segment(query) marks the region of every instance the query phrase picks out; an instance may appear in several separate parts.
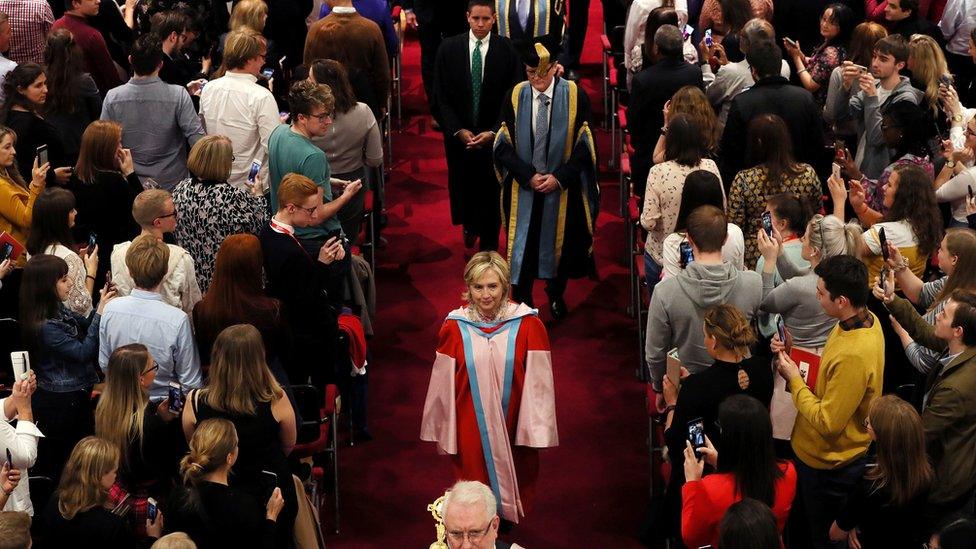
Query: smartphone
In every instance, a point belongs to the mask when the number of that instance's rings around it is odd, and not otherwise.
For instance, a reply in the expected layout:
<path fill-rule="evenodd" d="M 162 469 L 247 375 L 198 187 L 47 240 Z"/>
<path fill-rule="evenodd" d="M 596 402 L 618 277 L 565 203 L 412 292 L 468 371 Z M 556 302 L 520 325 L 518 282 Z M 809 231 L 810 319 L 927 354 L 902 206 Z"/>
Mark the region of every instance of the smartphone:
<path fill-rule="evenodd" d="M 38 167 L 42 166 L 46 163 L 48 163 L 48 147 L 46 143 L 41 145 L 36 148 L 36 153 L 38 161 Z"/>
<path fill-rule="evenodd" d="M 783 40 L 790 45 L 794 47 L 798 47 L 796 41 L 788 37 L 784 37 Z"/>
<path fill-rule="evenodd" d="M 841 167 L 838 163 L 834 162 L 832 164 L 832 176 L 836 178 L 841 178 L 842 176 L 841 171 Z"/>
<path fill-rule="evenodd" d="M 972 201 L 973 199 L 973 191 L 972 186 L 967 184 L 967 191 L 969 200 Z"/>
<path fill-rule="evenodd" d="M 880 282 L 880 286 L 885 295 L 888 293 L 887 281 L 888 269 L 887 267 L 883 267 L 880 271 L 879 276 Z"/>
<path fill-rule="evenodd" d="M 157 501 L 150 497 L 147 500 L 147 515 L 149 519 L 152 523 L 155 523 L 157 518 L 158 508 Z"/>
<path fill-rule="evenodd" d="M 14 249 L 13 245 L 9 243 L 2 243 L 2 246 L 0 246 L 0 261 L 8 259 L 12 253 Z"/>
<path fill-rule="evenodd" d="M 10 353 L 14 377 L 14 381 L 22 381 L 27 379 L 30 368 L 29 353 L 26 351 L 15 351 Z"/>
<path fill-rule="evenodd" d="M 265 498 L 264 496 L 265 503 L 270 498 L 275 488 L 278 487 L 278 477 L 276 473 L 265 470 L 261 471 L 262 484 L 265 489 Z"/>
<path fill-rule="evenodd" d="M 852 65 L 856 68 L 863 74 L 863 73 L 867 73 L 868 71 L 867 67 L 861 65 L 855 64 Z"/>
<path fill-rule="evenodd" d="M 263 69 L 261 73 L 264 78 L 269 79 L 271 79 L 273 75 L 273 69 L 267 68 Z"/>
<path fill-rule="evenodd" d="M 777 333 L 781 342 L 785 344 L 787 340 L 786 334 L 785 324 L 781 315 L 777 317 L 776 325 Z"/>
<path fill-rule="evenodd" d="M 690 263 L 694 261 L 693 251 L 690 244 L 686 241 L 684 241 L 679 244 L 679 257 L 680 267 L 683 269 L 687 267 Z"/>
<path fill-rule="evenodd" d="M 704 40 L 707 47 L 711 47 L 715 44 L 714 43 L 712 36 L 712 29 L 706 29 L 704 35 Z"/>
<path fill-rule="evenodd" d="M 168 396 L 169 411 L 177 415 L 181 413 L 185 403 L 185 398 L 186 396 L 181 384 L 176 381 L 172 381 L 169 383 Z"/>
<path fill-rule="evenodd" d="M 698 449 L 705 446 L 704 430 L 702 418 L 697 418 L 688 422 L 687 426 L 688 432 L 688 439 L 693 449 L 696 459 L 701 459 L 702 455 Z"/>
<path fill-rule="evenodd" d="M 6 453 L 6 461 L 8 466 L 8 470 L 13 468 L 13 464 L 12 455 L 8 447 L 5 449 Z"/>
<path fill-rule="evenodd" d="M 947 87 L 951 87 L 953 84 L 953 79 L 952 75 L 948 74 L 944 74 L 938 77 L 939 83 Z"/>
<path fill-rule="evenodd" d="M 683 39 L 686 40 L 692 35 L 694 31 L 694 27 L 690 26 L 691 25 L 686 24 L 682 30 Z"/>
<path fill-rule="evenodd" d="M 96 245 L 97 241 L 97 234 L 96 232 L 92 232 L 89 237 L 87 250 L 90 252 L 93 250 Z"/>
<path fill-rule="evenodd" d="M 257 160 L 252 161 L 250 170 L 247 178 L 248 184 L 252 185 L 256 183 L 256 178 L 259 172 L 262 165 L 262 161 Z"/>
<path fill-rule="evenodd" d="M 846 159 L 846 146 L 843 140 L 835 140 L 834 143 L 835 160 L 842 161 Z"/>
<path fill-rule="evenodd" d="M 772 238 L 773 231 L 773 227 L 771 215 L 770 211 L 764 211 L 761 215 L 762 224 L 763 228 L 769 237 Z"/>
<path fill-rule="evenodd" d="M 879 242 L 883 258 L 886 262 L 889 258 L 889 252 L 887 246 L 887 241 L 885 231 L 882 226 L 878 231 Z"/>

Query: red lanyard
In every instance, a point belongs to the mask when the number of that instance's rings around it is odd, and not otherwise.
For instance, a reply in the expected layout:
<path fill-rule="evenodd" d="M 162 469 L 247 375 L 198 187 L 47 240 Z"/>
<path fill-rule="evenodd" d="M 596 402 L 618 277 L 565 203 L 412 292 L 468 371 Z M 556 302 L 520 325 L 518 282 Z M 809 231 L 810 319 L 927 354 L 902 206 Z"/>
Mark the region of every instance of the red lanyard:
<path fill-rule="evenodd" d="M 310 260 L 312 259 L 308 252 L 297 238 L 295 237 L 293 232 L 288 228 L 281 225 L 272 218 L 270 222 L 270 226 L 275 232 L 288 235 L 296 244 Z"/>

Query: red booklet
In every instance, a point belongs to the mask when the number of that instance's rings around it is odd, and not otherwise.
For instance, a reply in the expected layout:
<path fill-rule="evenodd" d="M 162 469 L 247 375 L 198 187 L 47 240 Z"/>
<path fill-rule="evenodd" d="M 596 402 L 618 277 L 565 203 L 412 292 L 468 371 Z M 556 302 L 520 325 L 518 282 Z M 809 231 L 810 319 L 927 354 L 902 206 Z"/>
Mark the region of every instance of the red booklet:
<path fill-rule="evenodd" d="M 8 258 L 12 261 L 16 261 L 24 251 L 24 246 L 11 236 L 8 233 L 0 231 L 0 262 Z"/>
<path fill-rule="evenodd" d="M 790 357 L 798 366 L 800 373 L 806 384 L 812 390 L 814 390 L 821 361 L 821 356 L 810 350 L 793 346 L 790 352 Z"/>

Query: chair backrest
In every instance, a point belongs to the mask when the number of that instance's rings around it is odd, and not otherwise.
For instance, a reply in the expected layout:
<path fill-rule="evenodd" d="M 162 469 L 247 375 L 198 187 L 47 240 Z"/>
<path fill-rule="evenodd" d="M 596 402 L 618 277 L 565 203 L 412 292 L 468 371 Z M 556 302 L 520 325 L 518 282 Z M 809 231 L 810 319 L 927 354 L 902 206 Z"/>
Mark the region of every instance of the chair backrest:
<path fill-rule="evenodd" d="M 295 403 L 302 420 L 298 426 L 297 443 L 302 444 L 312 442 L 318 439 L 320 434 L 322 398 L 322 392 L 312 385 L 304 384 L 302 385 L 292 385 L 291 389 L 295 398 Z"/>
<path fill-rule="evenodd" d="M 30 498 L 35 511 L 35 515 L 42 513 L 46 507 L 49 500 L 54 494 L 57 488 L 52 478 L 45 476 L 28 476 Z"/>

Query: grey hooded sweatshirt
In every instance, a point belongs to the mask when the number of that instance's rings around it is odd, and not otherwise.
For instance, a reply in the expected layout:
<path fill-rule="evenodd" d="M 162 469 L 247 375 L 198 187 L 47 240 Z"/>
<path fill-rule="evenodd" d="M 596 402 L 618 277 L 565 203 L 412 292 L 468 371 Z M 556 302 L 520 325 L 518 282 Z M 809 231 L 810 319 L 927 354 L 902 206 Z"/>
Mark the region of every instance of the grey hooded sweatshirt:
<path fill-rule="evenodd" d="M 762 275 L 753 271 L 740 271 L 732 264 L 708 265 L 693 262 L 677 276 L 662 281 L 655 287 L 650 304 L 645 345 L 645 354 L 654 388 L 660 392 L 666 368 L 668 352 L 676 346 L 679 360 L 693 374 L 704 370 L 714 362 L 705 349 L 703 339 L 703 318 L 705 310 L 715 305 L 730 304 L 740 309 L 750 321 L 757 312 L 762 300 Z"/>

